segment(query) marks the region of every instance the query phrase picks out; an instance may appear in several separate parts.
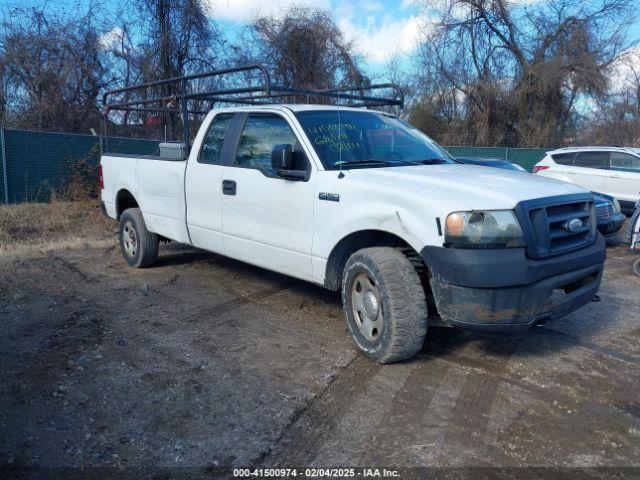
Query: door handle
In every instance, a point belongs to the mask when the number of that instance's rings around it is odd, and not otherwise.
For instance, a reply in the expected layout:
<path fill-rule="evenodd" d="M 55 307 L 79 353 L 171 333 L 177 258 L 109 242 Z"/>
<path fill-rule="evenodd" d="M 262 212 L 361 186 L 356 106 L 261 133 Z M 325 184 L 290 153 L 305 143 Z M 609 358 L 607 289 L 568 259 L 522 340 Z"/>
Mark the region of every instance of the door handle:
<path fill-rule="evenodd" d="M 237 185 L 235 181 L 233 180 L 223 180 L 222 185 L 222 190 L 224 195 L 236 195 Z"/>

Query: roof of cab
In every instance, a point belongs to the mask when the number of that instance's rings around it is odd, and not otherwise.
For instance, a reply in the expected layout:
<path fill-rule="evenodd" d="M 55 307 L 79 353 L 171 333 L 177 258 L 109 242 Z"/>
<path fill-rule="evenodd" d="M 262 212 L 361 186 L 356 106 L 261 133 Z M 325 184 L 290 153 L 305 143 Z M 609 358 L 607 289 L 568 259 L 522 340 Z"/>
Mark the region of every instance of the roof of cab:
<path fill-rule="evenodd" d="M 251 111 L 262 110 L 287 109 L 294 112 L 307 111 L 344 110 L 383 113 L 387 113 L 369 108 L 330 105 L 324 104 L 266 104 L 265 105 L 233 106 L 217 108 L 213 110 L 220 111 Z"/>

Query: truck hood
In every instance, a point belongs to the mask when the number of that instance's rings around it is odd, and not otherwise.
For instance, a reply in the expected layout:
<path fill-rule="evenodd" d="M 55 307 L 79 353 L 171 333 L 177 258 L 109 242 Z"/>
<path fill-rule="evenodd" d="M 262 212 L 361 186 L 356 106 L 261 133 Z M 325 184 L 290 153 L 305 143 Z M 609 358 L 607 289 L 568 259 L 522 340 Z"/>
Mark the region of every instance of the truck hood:
<path fill-rule="evenodd" d="M 418 190 L 427 195 L 431 192 L 437 193 L 440 198 L 443 194 L 457 200 L 463 199 L 469 209 L 511 209 L 520 201 L 546 197 L 589 192 L 584 189 L 571 184 L 534 175 L 528 173 L 466 164 L 448 164 L 446 165 L 427 165 L 358 169 L 349 170 L 360 181 L 377 183 L 384 189 L 397 188 L 403 190 Z"/>

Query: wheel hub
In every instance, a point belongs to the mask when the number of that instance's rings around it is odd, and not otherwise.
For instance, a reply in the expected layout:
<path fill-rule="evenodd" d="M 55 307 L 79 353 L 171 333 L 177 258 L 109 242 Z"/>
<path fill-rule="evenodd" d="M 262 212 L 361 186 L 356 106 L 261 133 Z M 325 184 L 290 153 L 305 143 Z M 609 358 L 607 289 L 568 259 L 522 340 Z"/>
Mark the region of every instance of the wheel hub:
<path fill-rule="evenodd" d="M 123 228 L 123 238 L 124 248 L 126 252 L 130 257 L 134 257 L 136 253 L 137 249 L 137 238 L 135 230 L 131 222 L 126 222 Z"/>
<path fill-rule="evenodd" d="M 374 318 L 378 316 L 378 301 L 376 297 L 373 292 L 369 291 L 365 294 L 363 303 L 365 312 L 369 317 Z"/>
<path fill-rule="evenodd" d="M 351 297 L 353 314 L 356 323 L 362 335 L 369 341 L 376 341 L 382 332 L 384 319 L 383 317 L 381 297 L 378 286 L 368 273 L 362 272 L 356 276 L 352 288 Z"/>

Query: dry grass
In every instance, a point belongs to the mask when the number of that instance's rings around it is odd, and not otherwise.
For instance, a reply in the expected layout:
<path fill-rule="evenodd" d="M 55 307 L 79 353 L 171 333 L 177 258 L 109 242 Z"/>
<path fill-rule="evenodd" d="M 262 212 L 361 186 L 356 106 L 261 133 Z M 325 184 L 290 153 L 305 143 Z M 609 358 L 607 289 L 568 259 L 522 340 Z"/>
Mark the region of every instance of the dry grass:
<path fill-rule="evenodd" d="M 97 200 L 60 200 L 53 197 L 50 203 L 29 203 L 0 206 L 0 255 L 4 255 L 30 251 L 45 251 L 63 248 L 77 248 L 87 245 L 93 245 L 112 244 L 116 227 L 115 223 L 102 215 Z"/>

